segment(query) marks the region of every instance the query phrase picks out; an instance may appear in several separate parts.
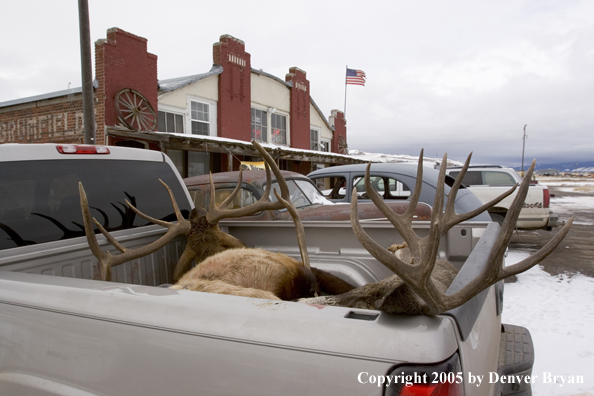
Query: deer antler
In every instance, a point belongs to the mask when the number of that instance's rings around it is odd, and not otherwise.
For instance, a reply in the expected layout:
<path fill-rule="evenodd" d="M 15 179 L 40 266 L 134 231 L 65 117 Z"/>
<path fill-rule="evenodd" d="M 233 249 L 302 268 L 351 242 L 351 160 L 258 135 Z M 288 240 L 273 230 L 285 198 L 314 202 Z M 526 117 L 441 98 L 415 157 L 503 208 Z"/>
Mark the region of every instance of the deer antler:
<path fill-rule="evenodd" d="M 87 198 L 83 185 L 79 182 L 79 189 L 81 206 L 84 223 L 84 227 L 88 243 L 93 253 L 99 260 L 101 272 L 101 279 L 107 281 L 111 280 L 111 268 L 136 258 L 142 257 L 152 253 L 164 246 L 177 236 L 185 234 L 190 230 L 190 223 L 183 218 L 171 189 L 161 180 L 160 180 L 163 185 L 168 191 L 177 219 L 177 223 L 171 223 L 153 218 L 142 213 L 127 200 L 126 203 L 136 214 L 150 222 L 168 228 L 166 234 L 150 244 L 137 249 L 127 249 L 114 239 L 96 219 L 91 216 Z M 109 251 L 103 251 L 97 241 L 93 228 L 93 222 L 112 245 L 122 253 L 113 256 Z"/>
<path fill-rule="evenodd" d="M 413 259 L 410 263 L 404 262 L 370 238 L 359 223 L 357 205 L 357 193 L 353 190 L 351 216 L 354 232 L 361 243 L 374 257 L 397 275 L 427 304 L 422 311 L 428 315 L 436 315 L 461 305 L 483 290 L 505 278 L 527 270 L 548 256 L 564 237 L 570 228 L 573 218 L 540 250 L 534 255 L 510 267 L 503 267 L 503 258 L 528 191 L 529 184 L 535 165 L 535 160 L 531 165 L 506 216 L 498 238 L 491 250 L 487 266 L 480 275 L 454 294 L 446 294 L 438 290 L 431 276 L 435 267 L 440 237 L 455 225 L 473 217 L 491 207 L 512 193 L 516 189 L 517 185 L 497 198 L 468 213 L 458 215 L 454 211 L 454 204 L 457 193 L 470 162 L 470 155 L 452 187 L 448 196 L 448 202 L 444 212 L 443 208 L 445 179 L 445 166 L 440 170 L 429 235 L 421 238 L 411 228 L 412 214 L 420 194 L 422 178 L 422 163 L 423 151 L 421 151 L 418 168 L 417 183 L 412 195 L 410 205 L 406 212 L 400 215 L 394 213 L 370 185 L 370 164 L 367 168 L 365 183 L 368 194 L 374 203 L 400 233 L 410 249 Z M 447 155 L 444 155 L 442 164 L 446 163 Z"/>

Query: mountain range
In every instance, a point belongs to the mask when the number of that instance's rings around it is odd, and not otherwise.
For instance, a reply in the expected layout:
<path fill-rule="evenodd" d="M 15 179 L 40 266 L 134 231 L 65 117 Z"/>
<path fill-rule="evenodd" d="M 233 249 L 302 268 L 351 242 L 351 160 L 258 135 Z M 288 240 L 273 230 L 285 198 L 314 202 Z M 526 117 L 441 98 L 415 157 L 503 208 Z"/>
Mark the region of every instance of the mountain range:
<path fill-rule="evenodd" d="M 591 168 L 587 171 L 594 172 L 594 161 L 585 161 L 581 162 L 569 162 L 549 163 L 541 164 L 537 163 L 535 170 L 546 169 L 555 169 L 561 172 L 568 171 L 576 170 L 581 171 L 586 171 L 582 168 Z M 516 170 L 521 171 L 521 166 L 515 166 L 511 168 Z M 524 170 L 527 170 L 530 164 L 530 163 L 524 165 Z"/>

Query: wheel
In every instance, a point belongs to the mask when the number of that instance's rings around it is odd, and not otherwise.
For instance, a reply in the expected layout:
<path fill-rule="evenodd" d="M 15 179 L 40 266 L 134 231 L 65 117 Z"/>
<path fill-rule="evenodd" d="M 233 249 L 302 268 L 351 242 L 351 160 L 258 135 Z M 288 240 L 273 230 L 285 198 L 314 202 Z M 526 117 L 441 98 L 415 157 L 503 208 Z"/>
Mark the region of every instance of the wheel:
<path fill-rule="evenodd" d="M 128 128 L 135 131 L 153 131 L 157 125 L 157 116 L 149 101 L 139 92 L 129 88 L 124 88 L 117 93 L 115 97 L 115 105 L 117 112 L 119 121 L 123 123 Z"/>
<path fill-rule="evenodd" d="M 502 225 L 504 220 L 504 216 L 500 214 L 494 213 L 490 213 L 490 214 L 492 221 L 497 222 L 500 226 Z"/>

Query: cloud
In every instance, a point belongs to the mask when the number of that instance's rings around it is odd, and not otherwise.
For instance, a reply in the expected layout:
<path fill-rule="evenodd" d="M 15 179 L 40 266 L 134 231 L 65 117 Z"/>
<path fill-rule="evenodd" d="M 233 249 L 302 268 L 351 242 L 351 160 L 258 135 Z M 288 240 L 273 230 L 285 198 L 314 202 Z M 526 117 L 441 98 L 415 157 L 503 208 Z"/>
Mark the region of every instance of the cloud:
<path fill-rule="evenodd" d="M 297 4 L 280 3 L 272 0 L 230 1 L 223 10 L 217 2 L 168 1 L 166 10 L 155 0 L 117 2 L 113 0 L 90 4 L 92 42 L 105 37 L 107 28 L 118 27 L 148 39 L 148 50 L 159 56 L 159 78 L 177 77 L 209 71 L 212 61 L 212 45 L 223 34 L 230 34 L 244 41 L 255 68 L 260 68 L 283 79 L 291 66 L 306 70 L 314 100 L 327 117 L 332 109 L 344 110 L 345 105 L 344 76 L 346 65 L 364 70 L 369 78 L 365 87 L 348 86 L 346 107 L 349 147 L 366 151 L 416 155 L 423 146 L 433 155 L 441 156 L 445 150 L 462 161 L 471 150 L 477 162 L 521 161 L 523 125 L 527 123 L 526 155 L 537 157 L 590 157 L 593 151 L 591 135 L 594 124 L 594 19 L 594 2 L 584 0 L 552 1 L 543 0 L 497 1 L 460 0 L 454 3 L 435 0 L 416 2 L 371 1 L 363 4 L 355 1 L 327 2 L 304 0 Z M 11 39 L 0 42 L 0 101 L 65 89 L 69 82 L 80 87 L 77 7 L 68 0 L 59 0 L 49 3 L 22 0 L 8 4 L 2 13 L 9 16 L 0 27 L 0 34 Z"/>

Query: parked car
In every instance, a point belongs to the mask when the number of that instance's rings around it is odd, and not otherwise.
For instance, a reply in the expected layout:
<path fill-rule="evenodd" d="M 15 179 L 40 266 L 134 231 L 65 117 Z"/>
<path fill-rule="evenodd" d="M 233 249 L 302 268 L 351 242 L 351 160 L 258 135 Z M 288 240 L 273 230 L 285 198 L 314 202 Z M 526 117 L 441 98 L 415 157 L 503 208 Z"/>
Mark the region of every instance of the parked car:
<path fill-rule="evenodd" d="M 483 203 L 488 202 L 500 195 L 517 183 L 521 183 L 522 179 L 513 169 L 495 165 L 475 165 L 468 168 L 462 183 Z M 547 186 L 541 185 L 532 180 L 528 193 L 516 224 L 518 229 L 545 229 L 550 230 L 557 225 L 558 217 L 550 208 L 550 194 Z M 510 206 L 517 193 L 515 192 L 488 211 L 494 221 L 502 224 Z M 462 167 L 448 167 L 446 172 L 453 177 L 458 176 Z"/>
<path fill-rule="evenodd" d="M 363 182 L 367 164 L 335 166 L 317 170 L 307 175 L 323 192 L 326 198 L 333 202 L 342 203 L 351 203 L 351 191 L 356 188 L 359 201 L 364 202 L 369 201 Z M 405 202 L 409 200 L 417 179 L 417 163 L 373 163 L 370 175 L 373 188 L 388 202 Z M 433 206 L 436 191 L 439 171 L 425 167 L 423 171 L 423 185 L 419 201 Z M 462 185 L 456 197 L 455 208 L 455 213 L 464 213 L 479 207 L 481 203 L 476 196 Z M 445 193 L 448 194 L 455 178 L 446 175 Z M 487 222 L 491 220 L 487 213 L 482 213 L 473 219 Z M 446 197 L 444 202 L 448 202 Z"/>
<path fill-rule="evenodd" d="M 321 221 L 334 220 L 350 220 L 350 205 L 335 203 L 325 197 L 308 177 L 298 173 L 286 171 L 282 171 L 282 175 L 286 179 L 291 195 L 291 199 L 303 220 Z M 243 171 L 241 190 L 229 208 L 237 208 L 246 206 L 260 199 L 264 192 L 266 185 L 266 172 L 261 171 Z M 203 175 L 184 179 L 185 184 L 189 191 L 195 206 L 208 208 L 210 197 L 210 188 L 209 175 Z M 216 173 L 212 175 L 215 188 L 215 202 L 218 206 L 230 195 L 237 185 L 239 173 L 238 171 Z M 266 211 L 255 215 L 244 217 L 240 220 L 290 220 L 290 215 L 286 209 Z M 359 205 L 359 218 L 364 219 L 379 219 L 385 217 L 372 202 Z M 418 220 L 429 220 L 431 215 L 430 205 L 420 204 L 417 209 Z M 389 205 L 398 213 L 403 213 L 407 206 L 405 201 L 393 202 Z M 272 188 L 279 189 L 273 175 Z M 273 193 L 270 200 L 276 200 Z"/>

